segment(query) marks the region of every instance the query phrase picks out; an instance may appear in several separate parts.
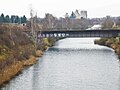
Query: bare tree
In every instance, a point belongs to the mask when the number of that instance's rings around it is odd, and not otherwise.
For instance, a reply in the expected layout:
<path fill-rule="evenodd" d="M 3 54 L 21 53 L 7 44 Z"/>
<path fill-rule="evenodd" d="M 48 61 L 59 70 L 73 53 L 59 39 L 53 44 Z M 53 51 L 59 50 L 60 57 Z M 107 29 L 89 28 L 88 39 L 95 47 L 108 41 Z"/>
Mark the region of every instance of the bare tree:
<path fill-rule="evenodd" d="M 33 9 L 31 7 L 30 9 L 30 16 L 31 16 L 30 20 L 31 26 L 31 30 L 32 38 L 34 42 L 35 50 L 36 52 L 37 46 L 37 36 L 35 28 L 36 30 L 36 22 Z"/>
<path fill-rule="evenodd" d="M 107 16 L 106 20 L 102 23 L 103 30 L 104 29 L 111 29 L 112 28 L 114 23 L 113 22 L 113 21 L 110 16 Z"/>

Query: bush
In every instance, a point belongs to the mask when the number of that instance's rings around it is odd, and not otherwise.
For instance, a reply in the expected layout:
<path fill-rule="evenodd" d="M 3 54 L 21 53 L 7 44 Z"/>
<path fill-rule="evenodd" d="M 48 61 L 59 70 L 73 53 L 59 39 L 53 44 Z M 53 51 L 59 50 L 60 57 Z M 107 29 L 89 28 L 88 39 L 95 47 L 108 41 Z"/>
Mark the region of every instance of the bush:
<path fill-rule="evenodd" d="M 1 58 L 0 63 L 0 69 L 4 68 L 4 67 L 13 63 L 17 60 L 17 61 L 20 60 L 20 61 L 23 60 L 28 59 L 30 55 L 34 55 L 33 54 L 35 55 L 35 50 L 33 42 L 26 34 L 22 32 L 20 28 L 16 26 L 14 27 L 7 25 L 0 25 L 0 60 Z M 4 58 L 5 60 L 2 59 Z"/>

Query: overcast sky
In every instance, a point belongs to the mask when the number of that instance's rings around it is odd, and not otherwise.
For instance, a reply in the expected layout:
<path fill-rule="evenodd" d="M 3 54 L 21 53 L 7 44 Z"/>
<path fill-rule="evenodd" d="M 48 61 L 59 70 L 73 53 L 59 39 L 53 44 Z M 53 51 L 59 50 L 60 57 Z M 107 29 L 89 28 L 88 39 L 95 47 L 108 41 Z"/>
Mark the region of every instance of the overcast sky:
<path fill-rule="evenodd" d="M 18 16 L 27 15 L 25 16 L 30 17 L 30 13 L 29 15 L 31 4 L 32 6 L 32 7 L 37 13 L 39 17 L 44 17 L 45 13 L 50 13 L 57 17 L 64 17 L 64 16 L 66 12 L 70 14 L 71 14 L 71 12 L 76 10 L 76 9 L 80 10 L 84 10 L 88 11 L 88 18 L 99 17 L 105 17 L 106 15 L 115 16 L 120 16 L 120 0 L 0 0 L 0 14 L 3 13 L 6 15 L 6 14 L 13 15 L 20 15 Z"/>

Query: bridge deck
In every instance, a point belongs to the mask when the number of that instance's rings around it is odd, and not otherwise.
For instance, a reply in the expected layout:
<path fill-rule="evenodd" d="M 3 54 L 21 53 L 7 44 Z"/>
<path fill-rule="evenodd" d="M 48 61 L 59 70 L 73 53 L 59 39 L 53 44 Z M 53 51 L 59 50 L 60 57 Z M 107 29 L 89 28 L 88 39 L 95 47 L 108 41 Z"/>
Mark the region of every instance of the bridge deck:
<path fill-rule="evenodd" d="M 41 31 L 43 32 L 38 31 L 37 34 L 38 38 L 44 37 L 42 38 L 47 37 L 72 37 L 70 38 L 79 37 L 115 37 L 120 36 L 120 30 L 75 30 L 69 31 L 71 30 L 67 31 L 69 30 L 63 31 L 58 30 L 60 31 L 57 30 L 53 30 L 55 31 Z"/>

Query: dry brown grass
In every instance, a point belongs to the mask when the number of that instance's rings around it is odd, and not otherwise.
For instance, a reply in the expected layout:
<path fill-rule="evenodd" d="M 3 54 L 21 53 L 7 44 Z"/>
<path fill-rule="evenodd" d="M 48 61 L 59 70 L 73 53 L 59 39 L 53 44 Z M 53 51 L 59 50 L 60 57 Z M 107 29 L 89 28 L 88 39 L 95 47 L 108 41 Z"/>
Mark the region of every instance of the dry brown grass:
<path fill-rule="evenodd" d="M 26 66 L 33 65 L 35 63 L 36 63 L 36 57 L 38 57 L 42 56 L 43 55 L 42 51 L 40 51 L 41 50 L 35 52 L 35 47 L 33 41 L 31 41 L 29 37 L 27 37 L 23 32 L 22 34 L 22 30 L 24 30 L 24 28 L 16 25 L 2 25 L 4 24 L 0 25 L 0 84 L 1 86 L 4 82 L 8 81 L 14 76 L 18 73 Z M 41 44 L 39 45 L 41 49 L 42 50 L 44 50 L 46 45 L 47 48 L 47 46 L 45 40 L 41 46 Z M 37 56 L 35 57 L 33 56 Z"/>
<path fill-rule="evenodd" d="M 14 62 L 14 64 L 7 66 L 3 69 L 0 71 L 0 84 L 1 86 L 4 82 L 8 81 L 17 74 L 21 71 L 22 71 L 25 66 L 27 66 L 32 65 L 36 63 L 36 58 L 33 56 L 29 56 L 31 57 L 27 60 L 20 61 Z"/>
<path fill-rule="evenodd" d="M 0 84 L 1 86 L 4 82 L 8 81 L 15 75 L 20 71 L 23 69 L 22 64 L 22 62 L 17 62 L 12 65 L 8 66 L 6 66 L 0 73 Z"/>
<path fill-rule="evenodd" d="M 27 31 L 29 29 L 27 27 L 19 24 L 11 24 L 7 23 L 9 24 L 0 24 L 0 29 L 3 30 L 16 30 Z"/>
<path fill-rule="evenodd" d="M 103 39 L 105 38 L 98 40 L 97 41 L 96 39 L 95 44 L 104 45 L 109 47 L 115 50 L 115 52 L 118 56 L 119 60 L 120 58 L 120 43 L 119 38 L 120 38 L 119 36 L 117 40 L 117 38 L 113 38 Z"/>
<path fill-rule="evenodd" d="M 37 50 L 36 53 L 36 57 L 41 57 L 43 54 L 44 53 L 40 50 Z"/>
<path fill-rule="evenodd" d="M 36 57 L 32 55 L 31 56 L 30 54 L 29 59 L 24 60 L 20 61 L 16 61 L 12 64 L 5 67 L 4 69 L 0 70 L 0 86 L 4 84 L 2 83 L 6 83 L 4 82 L 8 81 L 17 74 L 21 71 L 22 71 L 25 66 L 30 66 L 36 63 L 37 61 Z M 42 51 L 39 50 L 37 51 L 36 52 L 37 55 L 35 56 L 39 55 L 37 56 L 42 56 L 43 55 Z"/>

